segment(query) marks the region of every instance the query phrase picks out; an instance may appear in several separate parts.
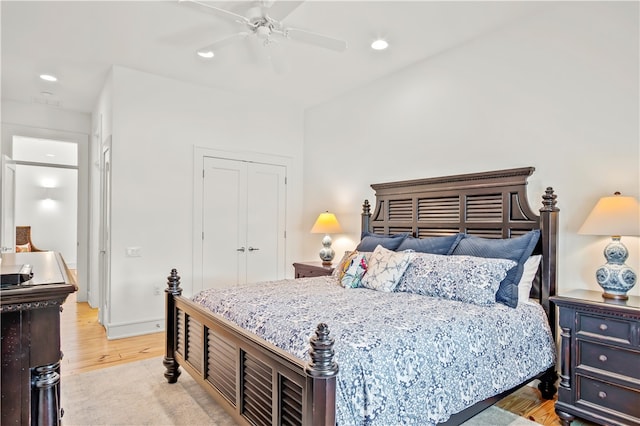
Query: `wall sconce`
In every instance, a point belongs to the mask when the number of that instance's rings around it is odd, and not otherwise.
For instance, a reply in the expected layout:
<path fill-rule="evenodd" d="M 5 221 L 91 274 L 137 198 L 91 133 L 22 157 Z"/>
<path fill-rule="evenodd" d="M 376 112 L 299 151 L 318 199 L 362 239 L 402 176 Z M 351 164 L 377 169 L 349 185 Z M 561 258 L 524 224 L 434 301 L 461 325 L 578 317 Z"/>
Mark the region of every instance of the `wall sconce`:
<path fill-rule="evenodd" d="M 601 198 L 591 212 L 578 232 L 579 234 L 594 235 L 604 235 L 611 236 L 612 241 L 605 247 L 604 253 L 607 263 L 596 270 L 596 277 L 598 284 L 604 289 L 603 298 L 624 300 L 628 299 L 627 292 L 635 285 L 637 278 L 636 273 L 624 263 L 628 257 L 628 251 L 621 241 L 621 236 L 640 236 L 640 206 L 635 198 L 621 196 L 619 191 L 612 196 Z"/>
<path fill-rule="evenodd" d="M 48 201 L 52 201 L 53 199 L 52 190 L 54 189 L 49 187 L 45 187 L 43 188 L 42 189 L 42 199 Z"/>
<path fill-rule="evenodd" d="M 320 214 L 317 219 L 310 232 L 320 234 L 326 234 L 322 240 L 323 248 L 319 251 L 319 256 L 322 260 L 322 264 L 326 266 L 332 265 L 331 264 L 335 254 L 334 250 L 331 247 L 332 240 L 329 234 L 341 233 L 342 229 L 335 215 L 327 211 L 327 212 Z"/>

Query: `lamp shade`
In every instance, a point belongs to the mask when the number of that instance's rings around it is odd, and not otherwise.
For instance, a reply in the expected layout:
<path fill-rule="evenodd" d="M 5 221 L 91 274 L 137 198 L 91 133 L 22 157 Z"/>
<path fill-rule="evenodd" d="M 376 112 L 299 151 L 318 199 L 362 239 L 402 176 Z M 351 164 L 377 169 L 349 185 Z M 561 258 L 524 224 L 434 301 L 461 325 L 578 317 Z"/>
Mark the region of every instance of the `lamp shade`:
<path fill-rule="evenodd" d="M 640 236 L 640 206 L 637 200 L 633 197 L 623 196 L 617 191 L 615 195 L 601 198 L 591 212 L 578 232 L 579 234 L 594 235 L 619 236 Z"/>
<path fill-rule="evenodd" d="M 310 232 L 320 234 L 330 234 L 341 233 L 342 229 L 336 217 L 333 213 L 325 212 L 319 215 L 317 219 Z"/>

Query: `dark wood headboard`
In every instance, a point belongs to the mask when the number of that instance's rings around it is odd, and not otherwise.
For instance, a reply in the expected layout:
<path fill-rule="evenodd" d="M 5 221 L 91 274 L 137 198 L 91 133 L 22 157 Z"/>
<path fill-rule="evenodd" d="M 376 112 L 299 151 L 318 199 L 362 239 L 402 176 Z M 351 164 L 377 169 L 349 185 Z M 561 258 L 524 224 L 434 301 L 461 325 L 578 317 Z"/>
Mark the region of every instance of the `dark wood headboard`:
<path fill-rule="evenodd" d="M 550 307 L 549 297 L 556 294 L 558 210 L 554 191 L 550 186 L 542 196 L 542 205 L 537 215 L 528 202 L 526 189 L 528 177 L 535 171 L 532 167 L 466 174 L 376 184 L 370 185 L 375 191 L 376 200 L 373 215 L 368 200 L 363 204 L 362 230 L 382 234 L 408 233 L 416 237 L 443 236 L 461 233 L 487 238 L 508 238 L 520 236 L 533 229 L 540 229 L 541 236 L 534 253 L 543 255 L 539 270 L 530 295 L 539 300 L 546 312 L 553 330 L 555 330 L 555 312 Z"/>

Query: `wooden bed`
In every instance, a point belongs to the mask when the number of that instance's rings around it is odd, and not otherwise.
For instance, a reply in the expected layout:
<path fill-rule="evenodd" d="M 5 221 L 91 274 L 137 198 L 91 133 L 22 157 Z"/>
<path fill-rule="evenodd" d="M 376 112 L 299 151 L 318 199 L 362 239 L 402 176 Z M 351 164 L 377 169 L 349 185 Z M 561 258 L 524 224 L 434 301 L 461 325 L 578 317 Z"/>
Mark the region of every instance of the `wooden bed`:
<path fill-rule="evenodd" d="M 180 366 L 190 374 L 241 424 L 276 425 L 335 425 L 336 378 L 340 370 L 333 358 L 333 341 L 330 335 L 330 325 L 319 324 L 310 343 L 310 360 L 306 363 L 219 316 L 208 311 L 181 295 L 180 278 L 174 268 L 169 276 L 166 292 L 166 354 L 164 358 L 165 376 L 169 383 L 175 383 L 180 375 Z M 529 207 L 526 190 L 527 180 L 535 169 L 531 167 L 388 183 L 371 185 L 376 194 L 375 211 L 371 215 L 371 205 L 365 200 L 362 215 L 362 230 L 383 234 L 411 233 L 414 237 L 445 236 L 461 232 L 488 238 L 514 238 L 533 229 L 540 229 L 542 235 L 534 252 L 543 256 L 530 296 L 537 299 L 545 310 L 551 329 L 555 334 L 555 312 L 548 299 L 556 293 L 556 254 L 559 211 L 552 187 L 544 192 L 538 215 Z M 527 383 L 521 385 L 472 406 L 452 416 L 445 424 L 460 424 Z M 538 387 L 543 397 L 550 400 L 555 393 L 556 370 L 552 367 L 537 377 L 540 381 Z"/>

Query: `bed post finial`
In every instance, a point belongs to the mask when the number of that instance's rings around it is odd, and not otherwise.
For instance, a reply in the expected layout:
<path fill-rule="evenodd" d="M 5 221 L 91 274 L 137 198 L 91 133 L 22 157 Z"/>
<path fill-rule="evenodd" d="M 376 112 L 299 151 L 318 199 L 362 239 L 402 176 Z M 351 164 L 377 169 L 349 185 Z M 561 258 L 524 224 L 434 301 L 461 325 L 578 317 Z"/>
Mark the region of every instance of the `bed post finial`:
<path fill-rule="evenodd" d="M 329 329 L 328 325 L 324 323 L 320 323 L 317 327 L 315 334 L 310 340 L 310 344 L 311 348 L 310 353 L 311 361 L 307 365 L 306 370 L 309 375 L 316 377 L 334 377 L 338 372 L 338 365 L 334 361 L 334 352 L 333 347 L 334 343 L 334 339 L 329 336 Z"/>
<path fill-rule="evenodd" d="M 172 269 L 167 279 L 167 288 L 165 289 L 166 303 L 166 337 L 165 356 L 163 360 L 163 364 L 166 369 L 164 375 L 169 383 L 175 383 L 181 373 L 179 369 L 179 365 L 175 359 L 176 339 L 175 328 L 176 320 L 176 314 L 175 301 L 174 297 L 182 295 L 182 289 L 180 286 L 180 278 L 176 269 Z"/>
<path fill-rule="evenodd" d="M 542 204 L 543 202 L 543 207 L 540 211 L 556 211 L 560 210 L 556 207 L 557 202 L 556 200 L 557 196 L 554 192 L 553 187 L 547 187 L 542 197 L 543 199 Z"/>
<path fill-rule="evenodd" d="M 324 323 L 320 323 L 317 327 L 315 334 L 310 340 L 310 355 L 311 361 L 307 363 L 305 370 L 307 377 L 307 387 L 308 397 L 311 403 L 306 405 L 310 408 L 305 414 L 306 417 L 305 424 L 317 425 L 335 425 L 336 376 L 339 369 L 337 364 L 334 360 L 334 339 L 329 336 L 329 327 Z"/>
<path fill-rule="evenodd" d="M 362 215 L 361 224 L 361 233 L 366 232 L 370 232 L 370 226 L 371 212 L 370 207 L 371 207 L 369 202 L 366 198 L 362 206 L 362 212 L 361 217 Z"/>

